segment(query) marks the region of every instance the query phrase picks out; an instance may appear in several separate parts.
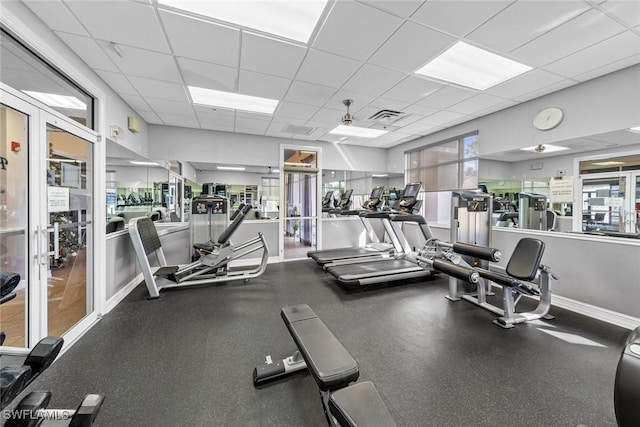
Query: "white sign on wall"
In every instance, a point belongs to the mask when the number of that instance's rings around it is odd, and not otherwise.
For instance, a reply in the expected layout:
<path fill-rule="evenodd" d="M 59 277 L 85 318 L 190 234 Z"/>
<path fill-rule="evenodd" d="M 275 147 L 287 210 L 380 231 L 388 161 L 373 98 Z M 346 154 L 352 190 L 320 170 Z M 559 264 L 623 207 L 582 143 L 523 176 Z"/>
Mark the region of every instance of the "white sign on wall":
<path fill-rule="evenodd" d="M 62 212 L 69 211 L 70 201 L 70 193 L 68 187 L 56 187 L 48 186 L 47 190 L 48 212 Z"/>
<path fill-rule="evenodd" d="M 549 186 L 550 190 L 550 199 L 552 203 L 573 203 L 573 181 L 572 177 L 564 177 L 561 179 L 552 179 Z"/>

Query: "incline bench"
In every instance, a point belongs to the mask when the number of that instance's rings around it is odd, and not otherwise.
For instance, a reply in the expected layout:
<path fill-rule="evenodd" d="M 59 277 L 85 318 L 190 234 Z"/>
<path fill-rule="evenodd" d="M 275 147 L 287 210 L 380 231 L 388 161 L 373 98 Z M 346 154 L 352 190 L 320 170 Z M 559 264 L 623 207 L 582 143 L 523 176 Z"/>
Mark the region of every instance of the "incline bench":
<path fill-rule="evenodd" d="M 359 365 L 307 304 L 284 307 L 281 311 L 281 315 L 298 349 L 294 355 L 282 361 L 273 362 L 269 355 L 265 364 L 256 368 L 253 373 L 254 384 L 258 385 L 297 371 L 308 368 L 319 387 L 325 413 L 331 426 L 392 426 L 396 425 L 372 382 L 367 381 L 350 385 L 359 378 Z"/>

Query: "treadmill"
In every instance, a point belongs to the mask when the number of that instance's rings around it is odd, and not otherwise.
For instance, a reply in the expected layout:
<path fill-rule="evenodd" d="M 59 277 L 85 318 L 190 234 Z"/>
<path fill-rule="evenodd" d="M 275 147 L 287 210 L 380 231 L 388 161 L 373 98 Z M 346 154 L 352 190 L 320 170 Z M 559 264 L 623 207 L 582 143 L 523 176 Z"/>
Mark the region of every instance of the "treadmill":
<path fill-rule="evenodd" d="M 375 260 L 377 262 L 369 262 L 365 257 L 359 262 L 344 264 L 337 263 L 325 265 L 325 270 L 336 278 L 339 284 L 346 288 L 360 288 L 368 285 L 429 276 L 433 274 L 433 270 L 419 266 L 417 262 L 412 260 L 415 254 L 401 230 L 402 222 L 413 222 L 418 224 L 423 234 L 427 240 L 434 237 L 426 221 L 422 215 L 397 213 L 390 215 L 391 224 L 401 242 L 404 251 L 394 258 Z M 400 206 L 408 204 L 404 197 L 412 197 L 405 193 L 399 202 Z"/>
<path fill-rule="evenodd" d="M 372 190 L 370 197 L 363 205 L 364 210 L 357 211 L 344 211 L 342 215 L 359 215 L 371 242 L 361 247 L 354 247 L 309 251 L 306 255 L 313 259 L 320 265 L 324 265 L 345 260 L 358 260 L 362 258 L 376 258 L 389 257 L 392 251 L 402 251 L 402 248 L 390 223 L 389 218 L 391 212 L 376 212 L 382 202 L 382 196 L 384 187 L 377 187 Z M 382 222 L 386 232 L 390 237 L 393 243 L 380 242 L 380 241 L 368 220 L 378 218 Z M 406 185 L 405 193 L 410 186 L 415 187 L 416 196 L 421 186 L 420 182 Z M 414 205 L 416 200 L 414 196 L 414 203 L 408 203 L 402 209 L 406 209 L 410 212 Z"/>

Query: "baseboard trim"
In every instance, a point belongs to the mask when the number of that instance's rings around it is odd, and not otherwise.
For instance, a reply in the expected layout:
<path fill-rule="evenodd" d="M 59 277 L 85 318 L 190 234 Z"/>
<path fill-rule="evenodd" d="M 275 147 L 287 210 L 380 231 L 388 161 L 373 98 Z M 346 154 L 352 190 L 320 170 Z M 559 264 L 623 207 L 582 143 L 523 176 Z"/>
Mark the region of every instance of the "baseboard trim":
<path fill-rule="evenodd" d="M 121 302 L 134 288 L 144 280 L 142 273 L 140 273 L 130 281 L 126 285 L 113 295 L 110 299 L 106 301 L 103 314 L 107 314 Z"/>
<path fill-rule="evenodd" d="M 639 326 L 640 326 L 640 318 L 637 318 L 585 303 L 557 295 L 552 295 L 552 306 L 556 306 L 562 308 L 599 320 L 619 326 L 627 329 L 632 330 Z"/>

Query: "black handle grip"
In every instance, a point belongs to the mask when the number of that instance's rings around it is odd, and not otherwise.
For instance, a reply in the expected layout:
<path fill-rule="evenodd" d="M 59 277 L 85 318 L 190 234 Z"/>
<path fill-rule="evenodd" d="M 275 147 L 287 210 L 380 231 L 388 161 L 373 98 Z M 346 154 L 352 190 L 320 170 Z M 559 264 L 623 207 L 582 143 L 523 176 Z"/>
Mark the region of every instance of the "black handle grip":
<path fill-rule="evenodd" d="M 499 249 L 482 246 L 460 242 L 453 243 L 453 250 L 457 253 L 462 255 L 466 255 L 494 262 L 500 261 L 501 253 Z"/>
<path fill-rule="evenodd" d="M 479 283 L 479 276 L 478 272 L 472 269 L 456 265 L 451 263 L 451 262 L 440 259 L 434 259 L 432 267 L 436 270 L 456 278 L 467 281 L 470 283 Z"/>

